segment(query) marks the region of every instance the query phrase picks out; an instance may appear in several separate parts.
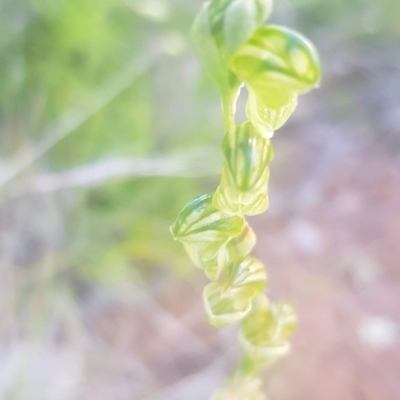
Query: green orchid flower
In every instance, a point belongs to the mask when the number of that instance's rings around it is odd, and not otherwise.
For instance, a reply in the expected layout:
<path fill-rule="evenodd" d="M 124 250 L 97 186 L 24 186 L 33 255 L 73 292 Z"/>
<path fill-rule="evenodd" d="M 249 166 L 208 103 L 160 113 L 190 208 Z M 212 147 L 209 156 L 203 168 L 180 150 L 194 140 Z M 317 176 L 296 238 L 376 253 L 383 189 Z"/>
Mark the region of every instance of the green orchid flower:
<path fill-rule="evenodd" d="M 242 83 L 232 72 L 229 68 L 229 61 L 232 54 L 244 43 L 250 38 L 256 28 L 263 25 L 271 13 L 272 7 L 272 0 L 215 0 L 204 3 L 193 24 L 191 35 L 199 59 L 207 73 L 216 84 L 220 91 L 224 110 L 225 129 L 229 130 L 234 124 L 235 105 Z"/>
<path fill-rule="evenodd" d="M 181 241 L 190 257 L 197 267 L 203 270 L 208 277 L 212 280 L 217 280 L 222 269 L 229 263 L 229 255 L 227 249 L 227 244 L 232 238 L 240 235 L 245 226 L 245 222 L 242 216 L 230 216 L 221 212 L 213 206 L 212 201 L 213 194 L 208 194 L 199 197 L 188 203 L 181 212 L 176 221 L 171 227 L 171 232 L 176 240 Z"/>
<path fill-rule="evenodd" d="M 246 83 L 249 93 L 249 97 L 246 109 L 247 118 L 262 132 L 264 137 L 270 138 L 275 130 L 279 129 L 288 119 L 296 107 L 298 95 L 305 93 L 318 86 L 320 79 L 320 64 L 317 52 L 311 43 L 302 35 L 289 29 L 278 26 L 263 26 L 256 29 L 250 39 L 237 50 L 230 60 L 230 68 L 241 81 Z"/>
<path fill-rule="evenodd" d="M 262 137 L 254 125 L 248 122 L 239 125 L 225 136 L 222 147 L 225 158 L 221 179 L 221 183 L 217 189 L 213 198 L 213 203 L 215 207 L 224 212 L 234 214 L 256 215 L 265 211 L 269 205 L 268 200 L 267 191 L 269 175 L 269 169 L 268 164 L 273 160 L 273 150 L 270 141 Z"/>
<path fill-rule="evenodd" d="M 292 306 L 287 303 L 269 303 L 267 299 L 263 296 L 259 296 L 254 300 L 252 311 L 242 320 L 241 341 L 247 357 L 253 364 L 265 366 L 271 364 L 289 352 L 290 348 L 288 337 L 293 334 L 297 323 L 297 318 Z"/>
<path fill-rule="evenodd" d="M 265 288 L 267 277 L 265 269 L 262 263 L 258 260 L 252 257 L 248 257 L 238 265 L 231 267 L 227 277 L 223 282 L 213 282 L 206 286 L 203 293 L 203 300 L 209 323 L 215 327 L 219 328 L 236 322 L 242 319 L 250 312 L 252 299 L 257 295 L 263 292 Z"/>

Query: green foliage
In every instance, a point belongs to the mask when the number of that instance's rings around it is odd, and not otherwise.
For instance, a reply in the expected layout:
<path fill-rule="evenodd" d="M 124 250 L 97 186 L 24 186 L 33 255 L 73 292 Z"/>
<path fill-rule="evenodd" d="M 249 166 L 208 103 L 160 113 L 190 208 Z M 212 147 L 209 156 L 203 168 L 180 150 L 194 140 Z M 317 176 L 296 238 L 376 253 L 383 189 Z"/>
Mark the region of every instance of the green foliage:
<path fill-rule="evenodd" d="M 288 352 L 291 347 L 287 339 L 295 330 L 296 318 L 292 305 L 281 303 L 272 303 L 265 297 L 266 273 L 261 262 L 249 256 L 255 240 L 244 220 L 244 215 L 258 215 L 268 208 L 267 192 L 269 173 L 269 164 L 273 159 L 273 152 L 270 140 L 275 130 L 283 125 L 295 109 L 298 95 L 305 93 L 318 85 L 320 78 L 320 67 L 317 53 L 312 45 L 301 35 L 291 30 L 277 26 L 261 26 L 271 11 L 271 3 L 252 0 L 214 0 L 203 5 L 192 27 L 193 40 L 201 62 L 220 90 L 224 112 L 225 132 L 222 148 L 225 159 L 220 184 L 215 193 L 202 196 L 189 203 L 181 212 L 171 230 L 174 237 L 183 243 L 191 259 L 213 282 L 206 286 L 203 293 L 203 301 L 209 323 L 218 328 L 241 321 L 241 342 L 244 352 L 243 364 L 233 383 L 213 396 L 212 400 L 239 398 L 248 399 L 263 399 L 258 382 L 254 377 L 260 368 L 270 365 Z M 236 102 L 239 89 L 244 83 L 249 94 L 246 106 L 247 121 L 239 125 L 235 123 Z"/>

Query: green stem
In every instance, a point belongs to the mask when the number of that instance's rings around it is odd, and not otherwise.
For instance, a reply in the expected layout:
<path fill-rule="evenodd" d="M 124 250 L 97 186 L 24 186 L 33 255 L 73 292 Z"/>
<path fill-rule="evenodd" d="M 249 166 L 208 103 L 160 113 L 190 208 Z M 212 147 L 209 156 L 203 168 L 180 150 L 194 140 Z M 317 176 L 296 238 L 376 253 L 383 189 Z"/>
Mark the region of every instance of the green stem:
<path fill-rule="evenodd" d="M 236 104 L 237 100 L 240 93 L 240 87 L 241 87 L 240 83 L 236 83 L 232 86 L 228 86 L 223 89 L 221 87 L 221 97 L 223 113 L 224 127 L 225 133 L 229 132 L 229 131 L 235 127 L 236 123 L 235 124 Z"/>
<path fill-rule="evenodd" d="M 241 364 L 238 369 L 239 374 L 244 376 L 247 375 L 251 375 L 258 374 L 261 368 L 259 364 L 255 362 L 252 358 L 245 354 L 244 355 Z"/>
<path fill-rule="evenodd" d="M 227 133 L 234 127 L 235 123 L 235 114 L 233 108 L 232 101 L 230 97 L 225 96 L 223 97 L 222 98 L 222 103 L 223 113 L 224 127 L 225 133 Z"/>

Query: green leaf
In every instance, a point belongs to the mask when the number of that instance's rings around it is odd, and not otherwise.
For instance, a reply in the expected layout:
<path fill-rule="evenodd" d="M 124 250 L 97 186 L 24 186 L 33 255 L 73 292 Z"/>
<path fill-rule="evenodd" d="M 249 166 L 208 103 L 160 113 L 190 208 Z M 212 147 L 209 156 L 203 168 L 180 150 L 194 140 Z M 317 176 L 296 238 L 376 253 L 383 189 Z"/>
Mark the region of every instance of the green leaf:
<path fill-rule="evenodd" d="M 268 206 L 267 188 L 268 184 L 269 172 L 268 164 L 273 160 L 273 151 L 270 141 L 262 137 L 261 133 L 249 122 L 246 122 L 237 126 L 226 135 L 222 146 L 225 159 L 222 173 L 221 182 L 213 198 L 213 203 L 215 207 L 226 213 L 254 215 L 264 212 Z"/>
<path fill-rule="evenodd" d="M 245 226 L 244 218 L 240 216 L 230 216 L 223 213 L 216 209 L 212 204 L 212 198 L 213 194 L 207 194 L 197 198 L 186 205 L 179 215 L 176 221 L 171 227 L 171 232 L 175 238 L 183 243 L 190 257 L 197 267 L 203 269 L 208 277 L 213 280 L 217 279 L 223 268 L 227 265 L 229 256 L 226 247 L 230 239 L 241 234 Z"/>
<path fill-rule="evenodd" d="M 203 293 L 203 299 L 208 318 L 209 323 L 218 328 L 241 320 L 251 309 L 251 302 L 254 297 L 264 291 L 266 283 L 266 272 L 262 263 L 255 258 L 249 257 L 232 268 L 225 282 L 213 282 L 206 286 Z"/>
<path fill-rule="evenodd" d="M 241 340 L 247 356 L 256 364 L 269 365 L 290 351 L 290 345 L 287 339 L 295 330 L 297 319 L 295 313 L 291 305 L 286 303 L 269 303 L 267 299 L 262 296 L 258 296 L 254 302 L 252 310 L 243 321 L 241 332 Z"/>
<path fill-rule="evenodd" d="M 305 93 L 318 85 L 320 80 L 320 64 L 318 55 L 313 45 L 302 35 L 289 29 L 278 26 L 264 26 L 256 29 L 252 36 L 233 56 L 230 63 L 231 68 L 236 75 L 255 90 L 261 87 L 274 87 L 281 90 L 286 90 L 298 93 Z"/>

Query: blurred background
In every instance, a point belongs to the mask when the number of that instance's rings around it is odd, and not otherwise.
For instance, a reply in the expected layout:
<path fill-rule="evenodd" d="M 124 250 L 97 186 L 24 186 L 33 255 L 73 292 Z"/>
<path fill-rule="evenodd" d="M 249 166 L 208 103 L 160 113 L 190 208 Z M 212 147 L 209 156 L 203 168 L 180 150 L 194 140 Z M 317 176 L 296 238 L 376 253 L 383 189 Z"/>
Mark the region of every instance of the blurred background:
<path fill-rule="evenodd" d="M 207 325 L 200 295 L 207 280 L 192 266 L 180 245 L 172 241 L 168 228 L 186 202 L 217 187 L 221 164 L 222 119 L 217 91 L 202 72 L 188 40 L 188 31 L 202 0 L 0 0 L 0 398 L 6 400 L 204 400 L 223 383 L 240 358 L 236 327 L 216 331 Z M 272 165 L 269 212 L 250 220 L 259 238 L 255 254 L 266 263 L 269 275 L 269 296 L 275 300 L 290 300 L 301 318 L 290 355 L 263 374 L 264 387 L 272 400 L 398 400 L 400 396 L 400 45 L 399 0 L 276 0 L 272 21 L 301 31 L 315 43 L 321 54 L 324 75 L 321 88 L 301 98 L 298 110 L 274 138 L 276 158 Z"/>

